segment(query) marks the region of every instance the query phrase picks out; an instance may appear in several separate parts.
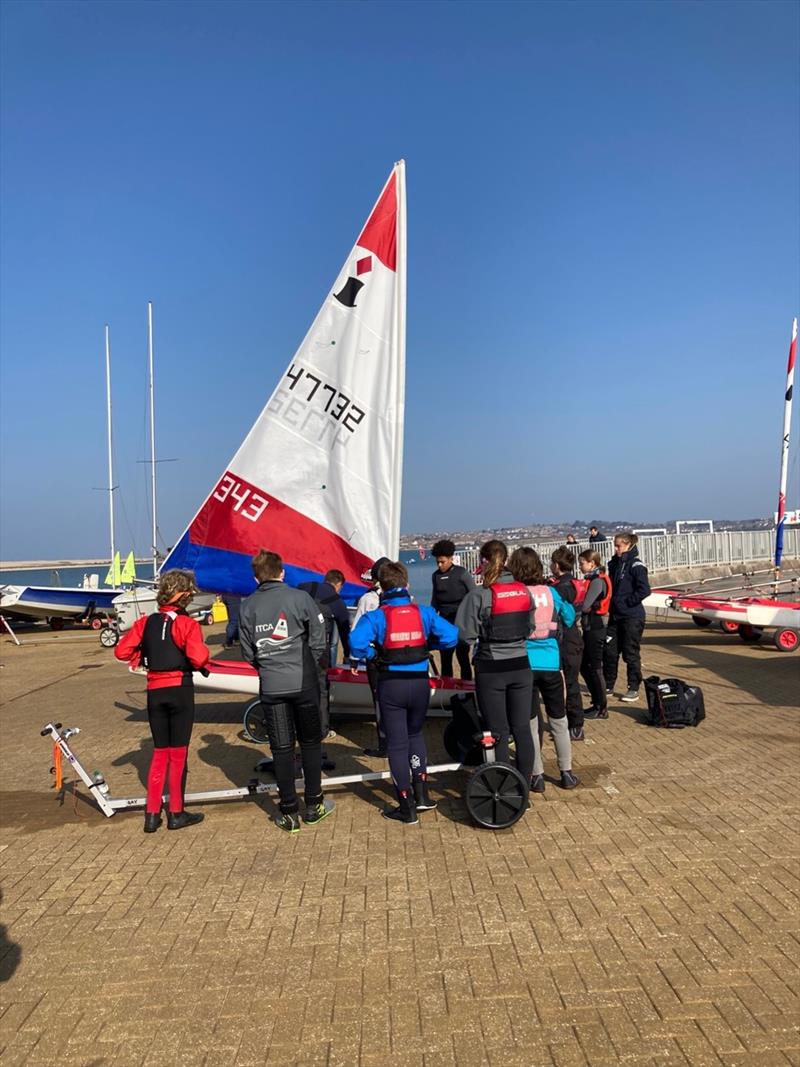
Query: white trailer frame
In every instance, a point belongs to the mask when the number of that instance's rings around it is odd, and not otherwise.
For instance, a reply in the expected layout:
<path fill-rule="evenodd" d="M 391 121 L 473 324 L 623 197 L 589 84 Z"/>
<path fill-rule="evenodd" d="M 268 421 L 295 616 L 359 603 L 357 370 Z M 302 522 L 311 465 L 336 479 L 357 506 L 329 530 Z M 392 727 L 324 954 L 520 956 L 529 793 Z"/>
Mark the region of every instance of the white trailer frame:
<path fill-rule="evenodd" d="M 702 532 L 714 533 L 714 529 L 713 520 L 709 519 L 705 519 L 701 520 L 684 520 L 676 521 L 676 534 L 682 534 L 682 527 L 691 526 L 706 525 L 709 529 L 706 531 L 698 531 L 694 530 L 690 531 L 695 533 Z"/>

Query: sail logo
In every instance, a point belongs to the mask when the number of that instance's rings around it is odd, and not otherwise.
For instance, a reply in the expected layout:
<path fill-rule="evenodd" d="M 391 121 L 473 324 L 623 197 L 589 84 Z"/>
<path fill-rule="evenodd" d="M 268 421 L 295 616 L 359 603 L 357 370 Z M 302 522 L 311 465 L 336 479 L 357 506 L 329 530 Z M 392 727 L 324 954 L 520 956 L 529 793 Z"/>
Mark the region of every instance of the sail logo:
<path fill-rule="evenodd" d="M 355 265 L 356 271 L 356 277 L 349 275 L 345 283 L 338 293 L 334 294 L 335 299 L 339 301 L 344 307 L 356 308 L 356 299 L 364 284 L 360 276 L 372 272 L 372 256 L 368 255 L 357 260 Z"/>
<path fill-rule="evenodd" d="M 281 612 L 277 621 L 278 622 L 258 625 L 256 631 L 271 631 L 270 635 L 259 639 L 256 643 L 260 650 L 264 645 L 274 647 L 280 645 L 289 638 L 287 619 L 285 613 Z"/>

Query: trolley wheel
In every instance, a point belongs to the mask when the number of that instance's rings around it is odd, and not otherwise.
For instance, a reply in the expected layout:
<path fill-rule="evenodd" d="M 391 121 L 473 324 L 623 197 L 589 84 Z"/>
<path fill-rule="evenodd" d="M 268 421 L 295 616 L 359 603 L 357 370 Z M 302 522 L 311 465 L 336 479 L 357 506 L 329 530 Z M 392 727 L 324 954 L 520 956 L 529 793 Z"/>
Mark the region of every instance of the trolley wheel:
<path fill-rule="evenodd" d="M 48 621 L 52 631 L 58 632 L 63 630 L 65 625 L 64 619 L 59 617 L 51 617 Z"/>
<path fill-rule="evenodd" d="M 245 737 L 256 744 L 268 744 L 268 737 L 262 704 L 260 700 L 254 700 L 249 703 L 244 712 L 243 724 Z"/>
<path fill-rule="evenodd" d="M 795 651 L 800 643 L 800 634 L 797 630 L 786 628 L 776 630 L 773 639 L 773 643 L 778 650 L 782 652 L 791 652 Z"/>
<path fill-rule="evenodd" d="M 719 625 L 723 633 L 729 634 L 733 634 L 737 633 L 740 625 L 733 620 L 725 619 L 721 619 Z"/>
<path fill-rule="evenodd" d="M 119 642 L 119 632 L 115 627 L 109 626 L 104 626 L 99 633 L 100 642 L 103 647 L 110 648 L 114 647 Z"/>
<path fill-rule="evenodd" d="M 703 616 L 693 615 L 692 618 L 692 623 L 699 628 L 703 629 L 708 627 L 712 625 L 712 620 Z"/>
<path fill-rule="evenodd" d="M 102 629 L 104 625 L 104 621 L 102 617 L 98 615 L 93 615 L 90 620 L 90 625 L 92 630 L 98 631 Z"/>
<path fill-rule="evenodd" d="M 750 624 L 740 624 L 738 627 L 738 634 L 742 641 L 746 643 L 755 643 L 762 637 L 763 630 Z"/>
<path fill-rule="evenodd" d="M 490 829 L 502 829 L 510 827 L 521 818 L 528 806 L 529 785 L 523 776 L 516 768 L 501 762 L 483 763 L 474 771 L 466 784 L 465 797 L 467 809 L 473 820 L 480 826 Z"/>
<path fill-rule="evenodd" d="M 214 624 L 214 620 L 213 613 L 209 611 L 206 615 L 203 620 L 203 622 L 206 626 L 210 626 Z"/>
<path fill-rule="evenodd" d="M 446 724 L 443 733 L 443 742 L 446 752 L 453 760 L 461 763 L 466 766 L 478 766 L 484 761 L 484 754 L 482 748 L 470 737 L 458 729 L 452 720 Z"/>

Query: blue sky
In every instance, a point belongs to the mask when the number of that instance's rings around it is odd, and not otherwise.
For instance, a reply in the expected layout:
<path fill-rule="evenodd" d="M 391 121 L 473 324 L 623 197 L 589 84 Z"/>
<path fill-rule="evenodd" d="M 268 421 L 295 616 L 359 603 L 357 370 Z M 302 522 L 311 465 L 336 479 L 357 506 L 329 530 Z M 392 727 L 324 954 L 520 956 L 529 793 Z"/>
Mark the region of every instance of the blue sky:
<path fill-rule="evenodd" d="M 798 5 L 783 2 L 735 3 L 46 3 L 5 1 L 2 12 L 2 555 L 5 559 L 84 555 L 107 545 L 105 446 L 104 322 L 111 324 L 120 542 L 149 546 L 145 454 L 146 301 L 155 301 L 159 455 L 177 461 L 160 467 L 159 524 L 167 544 L 176 539 L 243 438 L 316 313 L 395 159 L 407 160 L 409 227 L 407 410 L 403 529 L 423 530 L 600 516 L 641 518 L 767 515 L 775 509 L 786 351 L 800 297 Z M 795 478 L 789 506 L 800 506 Z"/>

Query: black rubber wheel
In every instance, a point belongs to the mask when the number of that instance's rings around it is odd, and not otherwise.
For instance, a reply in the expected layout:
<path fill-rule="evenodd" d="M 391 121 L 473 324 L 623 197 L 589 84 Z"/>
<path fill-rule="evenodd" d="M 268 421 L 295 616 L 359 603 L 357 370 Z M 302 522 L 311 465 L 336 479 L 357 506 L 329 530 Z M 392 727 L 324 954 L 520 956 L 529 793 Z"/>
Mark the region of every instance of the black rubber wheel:
<path fill-rule="evenodd" d="M 209 612 L 205 617 L 203 621 L 206 626 L 210 626 L 214 624 L 214 620 L 213 613 Z"/>
<path fill-rule="evenodd" d="M 268 744 L 268 737 L 261 700 L 254 700 L 248 704 L 244 714 L 243 722 L 245 738 L 257 744 Z"/>
<path fill-rule="evenodd" d="M 740 624 L 738 627 L 738 634 L 741 640 L 747 643 L 755 643 L 761 638 L 763 631 L 761 628 L 755 627 L 750 624 Z"/>
<path fill-rule="evenodd" d="M 484 763 L 475 770 L 468 780 L 465 792 L 465 801 L 469 814 L 478 825 L 490 829 L 502 829 L 510 827 L 520 819 L 528 807 L 529 784 L 516 768 L 504 763 Z"/>
<path fill-rule="evenodd" d="M 482 748 L 470 737 L 458 729 L 457 725 L 452 720 L 445 725 L 443 733 L 443 741 L 445 750 L 452 760 L 459 762 L 466 766 L 479 766 L 484 760 L 484 754 Z"/>
<path fill-rule="evenodd" d="M 692 623 L 699 628 L 703 629 L 708 627 L 712 625 L 712 620 L 703 616 L 693 615 L 692 618 Z"/>
<path fill-rule="evenodd" d="M 63 618 L 59 617 L 53 617 L 48 620 L 51 630 L 55 632 L 59 632 L 63 630 L 65 626 L 65 622 Z"/>
<path fill-rule="evenodd" d="M 119 632 L 115 627 L 105 626 L 100 631 L 99 636 L 100 642 L 103 647 L 110 648 L 114 647 L 119 641 Z"/>
<path fill-rule="evenodd" d="M 791 652 L 795 651 L 800 643 L 800 633 L 794 629 L 786 628 L 777 629 L 773 638 L 774 647 L 782 652 Z"/>
<path fill-rule="evenodd" d="M 723 633 L 730 634 L 737 634 L 740 626 L 734 620 L 726 619 L 719 620 L 719 626 Z"/>

